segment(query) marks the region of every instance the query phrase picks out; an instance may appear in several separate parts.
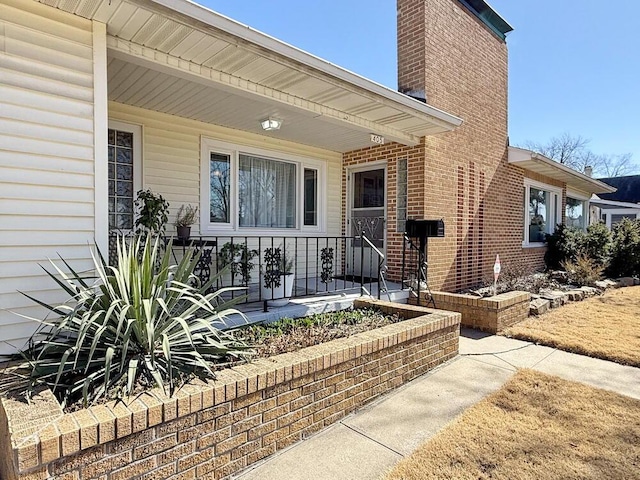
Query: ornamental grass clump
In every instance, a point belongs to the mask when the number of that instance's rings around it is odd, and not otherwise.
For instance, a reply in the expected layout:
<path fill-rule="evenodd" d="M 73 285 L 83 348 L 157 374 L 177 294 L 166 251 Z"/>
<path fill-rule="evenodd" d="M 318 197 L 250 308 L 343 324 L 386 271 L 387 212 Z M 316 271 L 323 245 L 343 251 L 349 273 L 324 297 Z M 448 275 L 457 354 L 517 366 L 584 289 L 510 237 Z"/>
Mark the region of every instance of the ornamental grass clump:
<path fill-rule="evenodd" d="M 202 379 L 213 378 L 216 363 L 239 360 L 250 353 L 249 347 L 231 334 L 218 328 L 226 325 L 225 318 L 232 314 L 243 315 L 231 307 L 239 300 L 225 301 L 222 297 L 224 293 L 238 288 L 225 288 L 205 295 L 215 279 L 202 286 L 193 272 L 199 256 L 189 249 L 178 265 L 170 265 L 171 250 L 161 253 L 161 240 L 134 238 L 127 244 L 124 236 L 118 240 L 117 266 L 108 266 L 100 255 L 94 256 L 95 276 L 89 277 L 75 271 L 63 260 L 70 273 L 65 273 L 52 262 L 55 273 L 45 270 L 52 279 L 72 297 L 65 305 L 51 306 L 32 297 L 27 296 L 51 312 L 53 319 L 38 320 L 43 326 L 32 338 L 27 349 L 21 352 L 22 363 L 15 369 L 16 378 L 9 387 L 29 397 L 36 388 L 43 385 L 51 388 L 64 406 L 81 401 L 86 406 L 102 398 L 112 399 L 129 396 L 140 388 L 159 387 L 171 394 L 182 384 L 195 376 Z"/>

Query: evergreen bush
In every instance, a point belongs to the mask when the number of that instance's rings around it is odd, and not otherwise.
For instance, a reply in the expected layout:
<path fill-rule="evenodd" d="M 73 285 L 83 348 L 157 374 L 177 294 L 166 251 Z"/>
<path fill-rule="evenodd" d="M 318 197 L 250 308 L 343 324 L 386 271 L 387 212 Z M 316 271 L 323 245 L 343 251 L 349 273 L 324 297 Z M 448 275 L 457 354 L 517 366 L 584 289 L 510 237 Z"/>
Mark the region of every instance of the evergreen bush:
<path fill-rule="evenodd" d="M 640 220 L 625 219 L 613 226 L 612 236 L 610 261 L 607 270 L 607 274 L 612 277 L 637 276 L 640 274 Z"/>

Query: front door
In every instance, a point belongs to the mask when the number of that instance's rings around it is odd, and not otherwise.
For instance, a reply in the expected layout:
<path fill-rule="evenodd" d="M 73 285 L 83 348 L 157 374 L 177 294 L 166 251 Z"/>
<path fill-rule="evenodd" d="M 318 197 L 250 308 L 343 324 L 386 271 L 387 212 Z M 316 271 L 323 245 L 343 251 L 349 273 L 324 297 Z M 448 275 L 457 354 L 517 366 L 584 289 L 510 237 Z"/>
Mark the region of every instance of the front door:
<path fill-rule="evenodd" d="M 354 169 L 349 172 L 349 187 L 348 232 L 353 237 L 366 236 L 384 255 L 385 247 L 386 187 L 386 168 L 378 166 L 374 168 L 370 167 Z M 361 266 L 365 277 L 377 278 L 379 257 L 367 243 L 360 240 L 354 240 L 352 257 L 348 263 L 351 267 L 349 274 L 360 276 Z"/>

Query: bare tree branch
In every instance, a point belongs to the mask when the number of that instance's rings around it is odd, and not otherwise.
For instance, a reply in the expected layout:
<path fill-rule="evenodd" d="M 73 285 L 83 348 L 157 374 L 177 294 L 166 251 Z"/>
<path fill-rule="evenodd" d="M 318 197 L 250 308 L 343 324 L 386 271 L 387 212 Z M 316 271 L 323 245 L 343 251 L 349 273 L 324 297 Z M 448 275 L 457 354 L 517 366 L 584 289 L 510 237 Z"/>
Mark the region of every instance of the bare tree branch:
<path fill-rule="evenodd" d="M 600 172 L 606 177 L 616 177 L 630 174 L 638 170 L 638 165 L 632 162 L 632 153 L 625 153 L 627 154 L 615 155 L 600 155 Z"/>
<path fill-rule="evenodd" d="M 585 172 L 587 167 L 591 167 L 595 177 L 613 177 L 631 174 L 639 169 L 638 165 L 633 162 L 631 153 L 597 155 L 587 148 L 589 140 L 579 135 L 575 136 L 565 132 L 559 136 L 551 138 L 548 142 L 544 143 L 529 141 L 525 142 L 524 147 L 537 152 L 562 164 L 581 172 Z"/>

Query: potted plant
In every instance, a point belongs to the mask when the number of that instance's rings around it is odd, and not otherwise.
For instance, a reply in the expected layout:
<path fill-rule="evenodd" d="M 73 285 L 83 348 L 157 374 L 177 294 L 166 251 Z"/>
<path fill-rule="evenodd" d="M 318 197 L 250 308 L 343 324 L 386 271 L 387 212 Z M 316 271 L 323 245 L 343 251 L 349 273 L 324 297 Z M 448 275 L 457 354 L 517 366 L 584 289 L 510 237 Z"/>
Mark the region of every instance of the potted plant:
<path fill-rule="evenodd" d="M 233 279 L 239 275 L 242 280 L 241 285 L 247 286 L 251 279 L 251 271 L 255 266 L 252 261 L 258 254 L 257 250 L 248 248 L 245 243 L 238 243 L 226 242 L 218 252 L 218 262 L 217 267 L 221 270 L 228 266 Z"/>
<path fill-rule="evenodd" d="M 159 194 L 155 194 L 150 189 L 138 191 L 135 203 L 137 211 L 137 217 L 135 221 L 135 233 L 145 237 L 149 235 L 156 235 L 160 236 L 164 234 L 168 219 L 169 203 Z"/>
<path fill-rule="evenodd" d="M 264 281 L 261 287 L 262 298 L 268 300 L 267 305 L 277 307 L 286 305 L 289 301 L 292 295 L 294 281 L 293 264 L 293 259 L 284 251 L 282 247 L 269 247 L 264 250 L 265 260 Z"/>
<path fill-rule="evenodd" d="M 177 216 L 174 224 L 177 230 L 177 237 L 182 240 L 188 240 L 191 232 L 191 225 L 197 221 L 198 206 L 194 207 L 190 205 L 181 205 L 177 213 Z"/>

